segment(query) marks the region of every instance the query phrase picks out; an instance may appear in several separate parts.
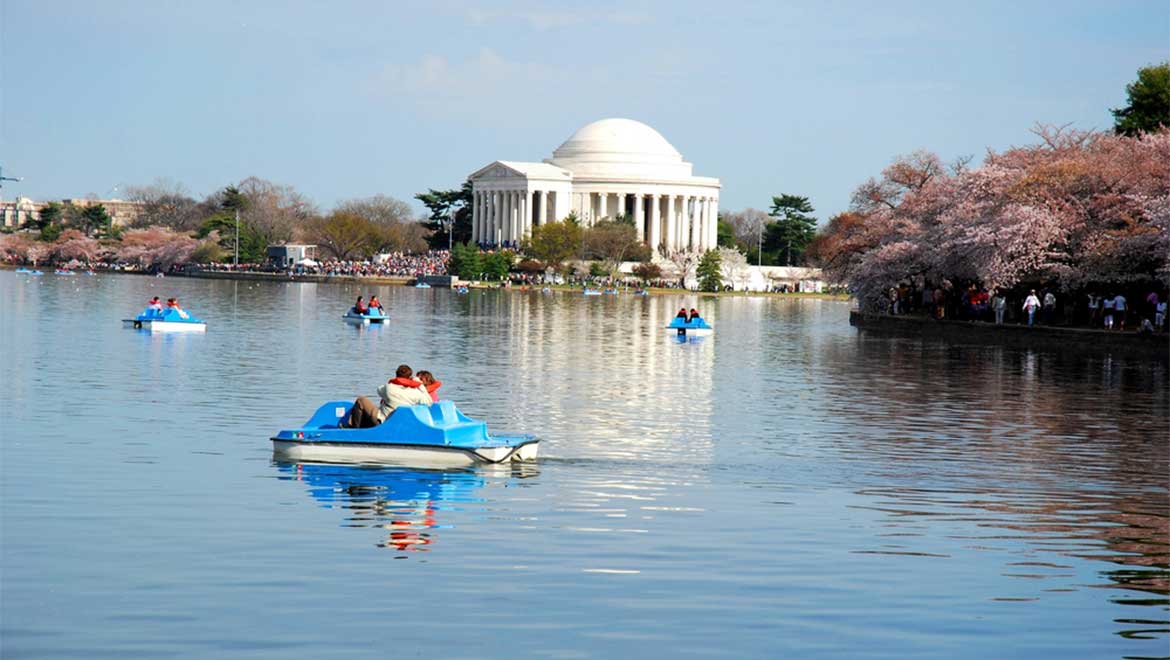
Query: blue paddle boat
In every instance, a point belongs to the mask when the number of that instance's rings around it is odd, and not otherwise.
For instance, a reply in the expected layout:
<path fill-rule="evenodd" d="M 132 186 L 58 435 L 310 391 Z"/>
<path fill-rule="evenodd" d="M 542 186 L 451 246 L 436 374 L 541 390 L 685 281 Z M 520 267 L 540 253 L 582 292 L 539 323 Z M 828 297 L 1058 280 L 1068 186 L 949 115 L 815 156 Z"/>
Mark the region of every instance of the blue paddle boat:
<path fill-rule="evenodd" d="M 668 331 L 673 333 L 680 337 L 695 336 L 706 336 L 712 334 L 715 329 L 701 317 L 696 317 L 688 321 L 688 320 L 681 317 L 675 317 L 666 328 Z"/>
<path fill-rule="evenodd" d="M 429 284 L 423 281 L 419 281 L 413 286 L 416 288 L 428 288 L 426 289 L 433 288 Z"/>
<path fill-rule="evenodd" d="M 583 290 L 583 295 L 588 296 L 599 296 L 603 294 L 600 290 L 587 288 Z"/>
<path fill-rule="evenodd" d="M 134 319 L 123 319 L 123 327 L 146 330 L 153 332 L 206 332 L 206 322 L 193 316 L 182 310 L 175 308 L 168 308 L 164 310 L 153 309 L 148 307 Z"/>
<path fill-rule="evenodd" d="M 358 313 L 352 306 L 343 317 L 346 322 L 357 325 L 383 324 L 390 318 L 383 313 L 382 309 L 377 307 L 369 308 L 366 313 Z"/>
<path fill-rule="evenodd" d="M 484 422 L 471 419 L 462 414 L 451 401 L 442 401 L 428 405 L 400 406 L 379 426 L 359 429 L 340 427 L 340 423 L 348 418 L 353 401 L 330 401 L 321 406 L 305 424 L 297 428 L 282 430 L 271 438 L 277 460 L 305 461 L 327 463 L 369 463 L 429 467 L 460 467 L 536 460 L 540 440 L 530 434 L 508 434 L 490 435 Z"/>
<path fill-rule="evenodd" d="M 14 272 L 24 274 L 31 274 L 33 271 L 27 268 L 23 267 L 17 267 Z"/>

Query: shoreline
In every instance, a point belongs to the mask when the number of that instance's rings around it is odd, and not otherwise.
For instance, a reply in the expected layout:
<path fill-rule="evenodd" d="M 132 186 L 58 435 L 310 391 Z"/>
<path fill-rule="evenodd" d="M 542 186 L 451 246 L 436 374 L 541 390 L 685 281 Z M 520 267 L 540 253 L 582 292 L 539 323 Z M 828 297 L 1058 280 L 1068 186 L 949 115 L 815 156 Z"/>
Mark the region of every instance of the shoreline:
<path fill-rule="evenodd" d="M 417 278 L 413 276 L 367 276 L 275 273 L 243 271 L 217 271 L 197 270 L 190 272 L 167 273 L 166 277 L 180 277 L 223 280 L 320 283 L 334 283 L 399 286 L 411 287 Z M 708 297 L 767 297 L 831 300 L 845 302 L 852 298 L 847 294 L 804 292 L 797 293 L 733 291 L 707 292 L 675 288 L 647 287 L 646 291 L 653 295 L 692 295 Z M 581 287 L 566 285 L 528 285 L 527 290 L 521 285 L 514 284 L 508 287 L 502 287 L 497 283 L 473 282 L 460 282 L 459 285 L 478 290 L 530 291 L 539 290 L 545 286 L 556 292 L 564 293 L 581 292 Z M 150 272 L 131 270 L 102 270 L 94 271 L 100 274 L 129 275 L 153 277 Z M 15 270 L 18 266 L 2 263 L 0 270 Z M 433 288 L 443 289 L 456 287 L 446 284 L 431 284 Z M 447 275 L 437 276 L 427 276 L 423 279 L 447 279 Z M 632 289 L 622 291 L 622 295 L 632 295 Z"/>
<path fill-rule="evenodd" d="M 1115 352 L 1156 359 L 1165 362 L 1170 361 L 1170 336 L 1165 333 L 1142 333 L 1135 330 L 1123 331 L 1110 331 L 1092 328 L 1055 326 L 1029 326 L 1016 324 L 996 324 L 977 321 L 943 320 L 909 315 L 896 316 L 860 312 L 852 309 L 848 322 L 860 331 L 923 337 L 940 338 L 950 341 L 983 343 L 1024 348 L 1039 348 L 1051 350 L 1065 350 Z"/>

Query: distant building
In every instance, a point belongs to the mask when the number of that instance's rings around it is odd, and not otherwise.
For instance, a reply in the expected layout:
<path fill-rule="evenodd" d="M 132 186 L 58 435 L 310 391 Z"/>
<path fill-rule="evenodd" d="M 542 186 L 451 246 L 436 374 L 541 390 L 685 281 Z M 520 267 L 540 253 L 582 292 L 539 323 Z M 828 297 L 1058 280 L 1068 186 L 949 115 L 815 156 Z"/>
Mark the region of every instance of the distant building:
<path fill-rule="evenodd" d="M 657 131 L 639 121 L 612 118 L 595 121 L 578 130 L 543 162 L 493 161 L 470 175 L 473 191 L 472 240 L 482 244 L 518 244 L 539 225 L 562 220 L 573 212 L 584 227 L 626 215 L 633 223 L 639 240 L 661 255 L 679 251 L 704 251 L 717 246 L 717 224 L 720 183 L 717 178 L 693 176 L 692 165 Z"/>
<path fill-rule="evenodd" d="M 114 227 L 130 225 L 142 214 L 144 207 L 143 202 L 114 199 L 108 200 L 86 199 L 62 199 L 57 203 L 82 208 L 94 205 L 104 205 Z M 0 201 L 0 227 L 19 227 L 39 217 L 40 211 L 50 202 L 35 202 L 25 197 L 19 197 L 13 201 Z"/>
<path fill-rule="evenodd" d="M 271 245 L 267 247 L 267 255 L 270 262 L 281 267 L 292 267 L 306 259 L 316 260 L 318 256 L 318 249 L 317 245 L 299 244 L 286 244 L 284 245 Z"/>

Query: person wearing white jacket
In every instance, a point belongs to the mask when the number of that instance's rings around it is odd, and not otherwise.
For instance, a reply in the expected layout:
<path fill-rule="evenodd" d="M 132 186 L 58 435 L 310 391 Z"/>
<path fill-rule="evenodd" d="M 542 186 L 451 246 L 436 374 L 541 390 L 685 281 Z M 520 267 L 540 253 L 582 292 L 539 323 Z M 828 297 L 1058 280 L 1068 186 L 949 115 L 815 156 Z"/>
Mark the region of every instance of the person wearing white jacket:
<path fill-rule="evenodd" d="M 1036 290 L 1032 289 L 1024 302 L 1023 309 L 1027 314 L 1027 323 L 1029 327 L 1033 327 L 1035 313 L 1041 305 L 1040 301 L 1036 294 Z"/>
<path fill-rule="evenodd" d="M 342 428 L 367 428 L 376 426 L 384 421 L 400 406 L 419 405 L 430 405 L 432 400 L 423 383 L 412 379 L 413 371 L 408 365 L 400 365 L 396 371 L 396 376 L 378 388 L 381 405 L 375 406 L 371 400 L 363 396 L 357 398 L 346 421 L 342 424 Z"/>

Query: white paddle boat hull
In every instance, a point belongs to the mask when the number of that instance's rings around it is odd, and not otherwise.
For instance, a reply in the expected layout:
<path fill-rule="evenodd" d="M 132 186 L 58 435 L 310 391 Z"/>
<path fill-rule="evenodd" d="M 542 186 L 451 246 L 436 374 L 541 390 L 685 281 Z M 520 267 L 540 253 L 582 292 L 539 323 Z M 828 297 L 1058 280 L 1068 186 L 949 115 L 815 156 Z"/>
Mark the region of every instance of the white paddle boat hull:
<path fill-rule="evenodd" d="M 540 441 L 535 440 L 518 446 L 506 446 L 471 448 L 443 447 L 420 445 L 401 445 L 312 442 L 277 439 L 273 438 L 274 456 L 282 460 L 298 462 L 383 464 L 419 467 L 434 467 L 449 468 L 496 464 L 536 460 Z"/>
<path fill-rule="evenodd" d="M 123 328 L 130 328 L 146 330 L 152 332 L 191 332 L 198 333 L 205 332 L 207 327 L 206 323 L 202 322 L 176 322 L 153 320 L 147 320 L 123 319 Z"/>

